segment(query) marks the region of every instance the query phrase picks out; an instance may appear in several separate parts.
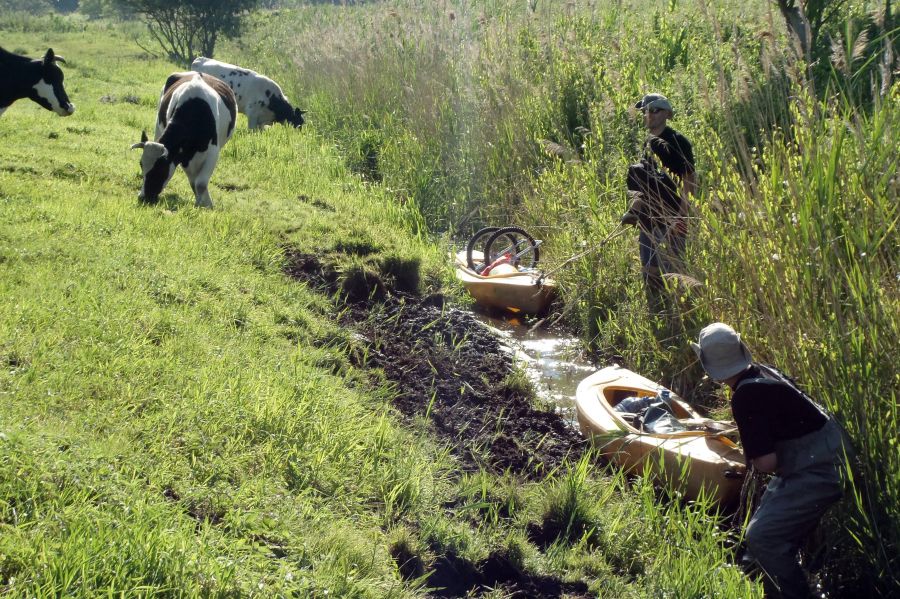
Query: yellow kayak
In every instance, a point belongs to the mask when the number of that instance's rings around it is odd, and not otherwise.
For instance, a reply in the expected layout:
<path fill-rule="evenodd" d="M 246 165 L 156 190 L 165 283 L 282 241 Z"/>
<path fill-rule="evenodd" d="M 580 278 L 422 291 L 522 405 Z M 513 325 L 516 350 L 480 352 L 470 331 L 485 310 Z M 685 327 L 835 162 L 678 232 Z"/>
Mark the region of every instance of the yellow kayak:
<path fill-rule="evenodd" d="M 576 413 L 581 433 L 599 447 L 603 455 L 629 472 L 661 478 L 681 489 L 687 499 L 696 499 L 702 491 L 708 496 L 712 495 L 721 506 L 737 504 L 746 469 L 743 453 L 736 443 L 736 429 L 732 423 L 703 418 L 685 402 L 673 394 L 663 419 L 646 425 L 637 415 L 614 409 L 622 401 L 623 405 L 639 402 L 644 398 L 655 398 L 662 388 L 651 380 L 619 366 L 611 366 L 599 370 L 582 381 L 576 390 Z"/>

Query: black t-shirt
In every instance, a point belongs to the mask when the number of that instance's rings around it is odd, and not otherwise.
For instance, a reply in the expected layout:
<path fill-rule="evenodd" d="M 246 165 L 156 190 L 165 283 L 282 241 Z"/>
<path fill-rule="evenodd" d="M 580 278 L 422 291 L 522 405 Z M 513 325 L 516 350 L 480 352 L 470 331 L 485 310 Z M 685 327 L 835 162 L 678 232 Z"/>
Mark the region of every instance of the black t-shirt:
<path fill-rule="evenodd" d="M 747 382 L 736 388 L 731 400 L 732 413 L 738 426 L 746 459 L 754 459 L 775 451 L 775 443 L 797 438 L 820 429 L 827 421 L 826 416 L 807 398 L 788 384 L 776 380 L 766 379 Z M 758 366 L 753 365 L 740 380 L 764 377 Z"/>
<path fill-rule="evenodd" d="M 645 184 L 649 193 L 645 193 L 648 202 L 641 217 L 643 226 L 648 229 L 652 227 L 653 219 L 658 218 L 666 219 L 681 214 L 681 199 L 676 181 L 671 175 L 681 179 L 695 171 L 692 146 L 685 136 L 670 127 L 666 126 L 659 136 L 651 135 L 647 138 L 644 149 L 643 162 L 651 172 L 658 172 L 662 175 L 660 179 L 649 181 Z M 642 190 L 643 185 L 637 184 L 637 188 Z"/>

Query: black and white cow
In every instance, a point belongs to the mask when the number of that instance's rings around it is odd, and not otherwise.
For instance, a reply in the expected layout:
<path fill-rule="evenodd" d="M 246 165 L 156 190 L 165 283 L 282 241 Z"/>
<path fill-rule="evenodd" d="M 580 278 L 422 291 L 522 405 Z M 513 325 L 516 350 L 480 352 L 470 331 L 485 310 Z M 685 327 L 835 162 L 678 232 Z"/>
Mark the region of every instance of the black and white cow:
<path fill-rule="evenodd" d="M 217 78 L 194 72 L 170 74 L 163 89 L 159 104 L 154 142 L 148 141 L 145 131 L 140 143 L 132 145 L 132 149 L 142 149 L 141 168 L 144 175 L 139 200 L 155 202 L 179 165 L 183 167 L 194 192 L 196 206 L 212 207 L 208 184 L 222 148 L 232 135 L 236 118 L 236 99 L 230 88 Z"/>
<path fill-rule="evenodd" d="M 63 87 L 64 74 L 56 62 L 66 63 L 63 58 L 55 55 L 53 49 L 48 49 L 43 59 L 33 59 L 11 53 L 0 47 L 0 116 L 15 101 L 24 98 L 29 98 L 49 110 L 53 111 L 62 116 L 68 116 L 74 113 L 75 107 L 70 101 Z"/>
<path fill-rule="evenodd" d="M 285 122 L 299 128 L 304 124 L 303 111 L 291 106 L 279 85 L 269 78 L 254 71 L 226 63 L 203 57 L 199 57 L 192 62 L 191 69 L 195 71 L 205 73 L 223 80 L 235 93 L 239 111 L 247 115 L 249 129 L 260 129 L 275 122 Z"/>

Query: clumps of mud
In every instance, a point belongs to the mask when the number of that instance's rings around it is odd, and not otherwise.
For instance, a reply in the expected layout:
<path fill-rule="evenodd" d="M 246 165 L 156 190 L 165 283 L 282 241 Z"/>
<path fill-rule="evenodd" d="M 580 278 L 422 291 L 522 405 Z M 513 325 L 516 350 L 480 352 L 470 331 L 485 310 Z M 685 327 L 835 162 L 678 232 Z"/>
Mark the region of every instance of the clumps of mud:
<path fill-rule="evenodd" d="M 398 385 L 394 405 L 401 413 L 410 418 L 427 414 L 436 435 L 450 444 L 465 468 L 473 471 L 482 468 L 497 472 L 510 471 L 527 476 L 543 476 L 582 449 L 583 440 L 558 414 L 533 408 L 528 391 L 514 381 L 512 359 L 492 334 L 467 313 L 443 306 L 438 297 L 422 300 L 402 298 L 384 302 L 377 317 L 360 323 L 361 332 L 370 344 L 370 365 L 382 369 L 388 379 Z"/>
<path fill-rule="evenodd" d="M 513 359 L 492 333 L 469 314 L 446 305 L 442 296 L 419 297 L 385 281 L 399 281 L 402 277 L 354 272 L 339 273 L 314 256 L 286 251 L 285 273 L 343 301 L 347 309 L 340 311 L 345 325 L 353 327 L 366 346 L 364 367 L 380 369 L 396 389 L 392 405 L 407 420 L 426 418 L 435 435 L 449 446 L 466 472 L 484 469 L 498 473 L 507 471 L 530 478 L 541 478 L 568 460 L 577 459 L 585 448 L 584 440 L 557 413 L 534 408 L 527 388 L 515 374 Z M 404 579 L 417 580 L 427 573 L 425 584 L 431 597 L 479 596 L 500 588 L 510 597 L 532 598 L 589 597 L 586 584 L 529 573 L 505 553 L 496 552 L 475 563 L 452 552 L 434 548 L 438 554 L 433 563 L 425 564 L 416 552 L 400 543 L 390 551 Z"/>
<path fill-rule="evenodd" d="M 429 594 L 433 597 L 466 597 L 500 588 L 504 590 L 506 597 L 526 599 L 587 596 L 588 588 L 586 584 L 579 582 L 563 582 L 555 578 L 528 573 L 522 570 L 507 557 L 496 552 L 477 563 L 469 562 L 450 552 L 437 560 L 428 579 L 428 587 L 436 589 Z"/>
<path fill-rule="evenodd" d="M 583 438 L 556 413 L 535 408 L 526 388 L 516 382 L 512 358 L 490 331 L 465 312 L 447 307 L 440 295 L 422 298 L 385 289 L 381 280 L 369 280 L 371 294 L 358 280 L 349 284 L 313 256 L 288 252 L 285 273 L 325 291 L 342 296 L 352 308 L 343 312 L 368 346 L 366 367 L 381 369 L 396 389 L 393 405 L 407 419 L 427 416 L 434 433 L 450 446 L 464 469 L 474 472 L 482 468 L 498 473 L 507 471 L 533 478 L 542 477 L 568 459 L 577 459 L 585 445 Z"/>

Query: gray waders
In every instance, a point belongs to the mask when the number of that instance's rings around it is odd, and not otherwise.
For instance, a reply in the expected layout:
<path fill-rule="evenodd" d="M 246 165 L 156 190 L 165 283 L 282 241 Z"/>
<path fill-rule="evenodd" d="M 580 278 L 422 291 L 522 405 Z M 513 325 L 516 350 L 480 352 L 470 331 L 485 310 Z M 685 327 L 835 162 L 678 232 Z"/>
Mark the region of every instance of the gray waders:
<path fill-rule="evenodd" d="M 813 531 L 828 508 L 839 500 L 843 493 L 842 469 L 852 450 L 852 445 L 844 430 L 832 416 L 776 369 L 762 364 L 757 364 L 765 378 L 782 382 L 811 402 L 827 419 L 826 423 L 818 430 L 798 438 L 776 443 L 775 450 L 777 461 L 776 471 L 769 483 L 757 510 L 751 519 L 745 534 L 745 539 L 748 551 L 744 561 L 759 564 L 765 575 L 766 598 L 806 598 L 811 596 L 806 576 L 798 563 L 797 554 L 805 538 Z M 738 384 L 738 388 L 744 384 L 759 379 L 745 379 Z"/>
<path fill-rule="evenodd" d="M 751 519 L 745 535 L 749 558 L 761 567 L 765 575 L 766 596 L 789 599 L 810 597 L 810 590 L 806 577 L 798 562 L 797 553 L 805 537 L 813 531 L 828 508 L 841 498 L 843 491 L 841 472 L 845 457 L 845 447 L 842 429 L 832 416 L 822 428 L 799 438 L 777 443 L 775 449 L 778 466 L 774 477 L 770 480 L 759 507 Z"/>

